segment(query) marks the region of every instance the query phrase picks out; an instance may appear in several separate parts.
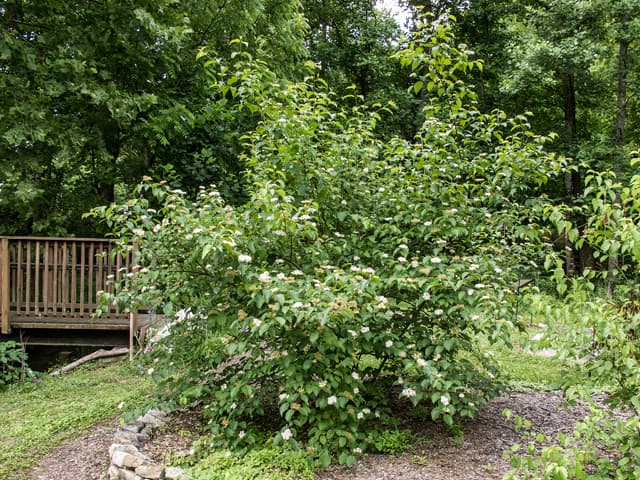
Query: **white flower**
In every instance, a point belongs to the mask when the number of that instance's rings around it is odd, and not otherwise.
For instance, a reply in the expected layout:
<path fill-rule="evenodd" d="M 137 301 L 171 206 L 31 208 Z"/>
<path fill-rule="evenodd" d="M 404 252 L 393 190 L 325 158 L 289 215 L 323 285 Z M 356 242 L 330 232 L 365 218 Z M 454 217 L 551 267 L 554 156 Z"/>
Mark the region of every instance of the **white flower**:
<path fill-rule="evenodd" d="M 474 292 L 474 290 L 470 288 L 468 289 L 467 290 L 467 294 L 468 296 L 472 296 Z"/>
<path fill-rule="evenodd" d="M 447 397 L 443 395 L 443 396 L 440 397 L 440 402 L 445 406 L 449 405 L 449 401 L 448 397 Z"/>
<path fill-rule="evenodd" d="M 407 261 L 408 260 L 404 257 L 401 256 L 397 258 L 397 261 L 400 263 L 406 263 Z"/>
<path fill-rule="evenodd" d="M 276 278 L 279 280 L 283 280 L 287 277 L 286 276 L 284 273 L 280 272 L 276 275 Z"/>
<path fill-rule="evenodd" d="M 318 382 L 318 384 L 319 388 L 323 388 L 327 386 L 327 382 L 324 380 L 322 380 Z"/>
<path fill-rule="evenodd" d="M 398 247 L 398 249 L 408 249 L 408 246 L 405 244 L 400 244 Z"/>
<path fill-rule="evenodd" d="M 348 332 L 352 337 L 356 337 L 357 336 L 357 332 L 356 332 L 353 330 L 348 330 Z"/>
<path fill-rule="evenodd" d="M 413 389 L 409 388 L 404 388 L 401 393 L 401 396 L 409 398 L 415 397 L 416 393 L 417 392 Z"/>
<path fill-rule="evenodd" d="M 353 392 L 353 393 L 357 395 L 357 393 L 358 395 L 360 391 L 358 387 L 354 387 Z"/>
<path fill-rule="evenodd" d="M 351 375 L 354 380 L 358 380 L 360 379 L 360 375 L 356 372 L 352 372 L 352 374 Z"/>
<path fill-rule="evenodd" d="M 458 396 L 460 397 L 458 398 L 464 398 L 465 397 L 464 393 L 460 393 Z"/>
<path fill-rule="evenodd" d="M 481 283 L 479 283 L 475 285 L 475 288 L 478 289 L 482 289 L 486 287 L 486 285 Z"/>
<path fill-rule="evenodd" d="M 289 398 L 289 395 L 287 393 L 283 393 L 279 395 L 279 400 L 285 400 Z"/>
<path fill-rule="evenodd" d="M 238 438 L 241 439 L 245 437 L 246 436 L 246 432 L 243 430 L 241 430 L 238 434 Z"/>
<path fill-rule="evenodd" d="M 358 420 L 362 420 L 364 418 L 364 414 L 362 412 L 358 412 L 357 414 L 357 418 Z"/>
<path fill-rule="evenodd" d="M 364 334 L 370 331 L 369 327 L 366 326 L 362 326 L 360 330 L 362 334 Z"/>
<path fill-rule="evenodd" d="M 125 403 L 126 402 L 122 401 L 118 404 L 117 408 L 121 410 L 124 407 Z"/>
<path fill-rule="evenodd" d="M 440 316 L 443 315 L 444 311 L 441 309 L 436 309 L 434 312 L 434 313 L 436 316 Z"/>
<path fill-rule="evenodd" d="M 292 308 L 298 309 L 303 307 L 305 305 L 302 302 L 298 301 L 293 304 L 292 303 Z"/>
<path fill-rule="evenodd" d="M 271 280 L 270 273 L 267 271 L 265 271 L 258 276 L 258 280 L 261 282 L 265 283 L 270 281 Z"/>
<path fill-rule="evenodd" d="M 381 295 L 379 296 L 375 296 L 375 301 L 378 302 L 383 305 L 387 304 L 388 300 L 385 296 L 381 296 Z"/>
<path fill-rule="evenodd" d="M 435 362 L 439 361 L 441 357 L 440 354 L 436 354 L 433 358 L 434 363 Z"/>
<path fill-rule="evenodd" d="M 162 228 L 160 224 L 156 224 L 153 229 L 154 234 L 155 233 L 158 233 L 161 229 Z"/>
<path fill-rule="evenodd" d="M 473 321 L 475 321 L 479 320 L 480 316 L 479 318 L 479 315 L 473 315 L 469 318 Z"/>
<path fill-rule="evenodd" d="M 249 263 L 252 261 L 252 257 L 250 255 L 242 254 L 238 256 L 238 262 L 241 263 Z"/>
<path fill-rule="evenodd" d="M 150 368 L 147 370 L 147 374 L 149 375 L 152 375 L 154 372 L 154 368 Z"/>
<path fill-rule="evenodd" d="M 495 273 L 502 273 L 503 270 L 501 268 L 497 267 L 494 268 Z"/>
<path fill-rule="evenodd" d="M 282 440 L 287 441 L 291 439 L 293 435 L 290 429 L 288 428 L 281 433 Z"/>
<path fill-rule="evenodd" d="M 429 292 L 427 291 L 425 291 L 422 296 L 423 300 L 425 301 L 429 301 L 431 298 L 431 296 Z"/>
<path fill-rule="evenodd" d="M 389 340 L 388 339 L 385 343 L 385 347 L 387 348 L 391 348 L 393 345 L 393 341 Z"/>
<path fill-rule="evenodd" d="M 353 453 L 358 455 L 362 453 L 362 449 L 358 447 L 357 447 L 353 449 Z"/>
<path fill-rule="evenodd" d="M 416 362 L 420 367 L 424 367 L 428 364 L 427 363 L 424 359 L 420 358 L 419 357 L 416 361 Z"/>
<path fill-rule="evenodd" d="M 481 267 L 477 264 L 472 264 L 469 266 L 469 270 L 474 271 L 478 270 Z"/>
<path fill-rule="evenodd" d="M 432 225 L 432 221 L 425 221 L 423 225 L 428 227 Z"/>
<path fill-rule="evenodd" d="M 254 318 L 252 322 L 252 325 L 256 328 L 260 327 L 262 323 L 260 319 Z"/>
<path fill-rule="evenodd" d="M 337 397 L 333 395 L 329 397 L 328 396 L 327 403 L 329 405 L 335 405 L 337 402 Z"/>
<path fill-rule="evenodd" d="M 413 260 L 411 263 L 411 267 L 413 268 L 417 268 L 419 266 L 419 262 L 417 260 Z"/>
<path fill-rule="evenodd" d="M 292 276 L 300 276 L 304 275 L 302 271 L 298 270 L 293 270 L 291 273 Z"/>
<path fill-rule="evenodd" d="M 359 267 L 355 265 L 351 265 L 350 270 L 354 272 L 358 272 L 360 271 L 360 267 Z"/>
<path fill-rule="evenodd" d="M 442 262 L 442 260 L 438 257 L 435 257 L 431 258 L 430 262 L 434 264 L 438 264 Z"/>

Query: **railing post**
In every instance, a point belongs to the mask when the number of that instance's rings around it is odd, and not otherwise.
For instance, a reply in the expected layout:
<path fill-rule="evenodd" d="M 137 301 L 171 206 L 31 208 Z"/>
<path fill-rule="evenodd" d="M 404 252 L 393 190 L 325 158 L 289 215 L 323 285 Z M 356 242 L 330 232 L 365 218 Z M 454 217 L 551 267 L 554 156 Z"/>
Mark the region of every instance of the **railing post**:
<path fill-rule="evenodd" d="M 9 312 L 9 298 L 10 286 L 9 263 L 9 238 L 1 238 L 0 241 L 0 333 L 5 334 L 10 333 Z"/>

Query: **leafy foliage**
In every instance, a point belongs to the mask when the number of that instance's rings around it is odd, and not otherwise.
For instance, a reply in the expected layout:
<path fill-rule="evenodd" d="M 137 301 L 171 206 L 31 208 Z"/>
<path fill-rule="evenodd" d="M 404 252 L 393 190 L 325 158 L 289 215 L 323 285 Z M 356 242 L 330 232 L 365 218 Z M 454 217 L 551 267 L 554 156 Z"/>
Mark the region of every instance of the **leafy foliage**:
<path fill-rule="evenodd" d="M 23 367 L 26 365 L 27 356 L 20 344 L 14 341 L 2 341 L 0 344 L 0 386 L 8 385 L 17 382 L 21 377 Z"/>
<path fill-rule="evenodd" d="M 249 201 L 236 207 L 226 204 L 215 187 L 201 189 L 195 202 L 181 192 L 150 181 L 138 186 L 135 199 L 93 212 L 113 227 L 122 244 L 137 244 L 139 270 L 118 287 L 120 302 L 157 306 L 169 313 L 188 307 L 175 322 L 167 344 L 158 348 L 156 375 L 175 402 L 203 401 L 213 444 L 241 453 L 257 442 L 266 417 L 275 443 L 305 448 L 325 466 L 334 459 L 350 465 L 368 446 L 368 433 L 379 425 L 394 425 L 394 404 L 427 405 L 430 416 L 452 426 L 457 416 L 470 416 L 500 388 L 494 364 L 480 351 L 479 338 L 506 342 L 512 327 L 512 281 L 526 271 L 527 262 L 542 258 L 535 226 L 535 203 L 529 200 L 529 191 L 543 183 L 560 162 L 543 152 L 544 139 L 530 134 L 525 118 L 508 119 L 501 111 L 483 115 L 475 109 L 475 94 L 463 82 L 464 73 L 479 66 L 463 48 L 454 47 L 449 22 L 423 25 L 421 33 L 397 58 L 417 76 L 413 91 L 428 98 L 424 124 L 414 143 L 397 138 L 381 142 L 374 133 L 380 114 L 360 108 L 342 110 L 318 84 L 280 82 L 264 64 L 241 59 L 232 69 L 208 61 L 214 91 L 235 101 L 235 108 L 259 113 L 261 121 L 245 139 Z"/>
<path fill-rule="evenodd" d="M 305 52 L 302 41 L 305 27 L 298 0 L 232 1 L 149 1 L 129 0 L 125 1 L 76 4 L 53 1 L 7 1 L 0 8 L 0 174 L 2 230 L 4 234 L 45 233 L 51 235 L 91 232 L 96 227 L 81 221 L 81 214 L 94 206 L 115 200 L 116 186 L 125 192 L 147 172 L 182 178 L 198 173 L 202 183 L 223 177 L 233 156 L 214 149 L 221 142 L 220 133 L 213 128 L 202 130 L 199 120 L 206 115 L 209 101 L 206 76 L 194 61 L 198 48 L 207 44 L 221 58 L 228 58 L 234 53 L 229 41 L 241 36 L 250 52 L 268 60 L 278 74 L 293 74 Z M 184 158 L 186 165 L 203 165 L 200 169 L 185 171 L 182 162 L 172 163 L 176 157 Z"/>

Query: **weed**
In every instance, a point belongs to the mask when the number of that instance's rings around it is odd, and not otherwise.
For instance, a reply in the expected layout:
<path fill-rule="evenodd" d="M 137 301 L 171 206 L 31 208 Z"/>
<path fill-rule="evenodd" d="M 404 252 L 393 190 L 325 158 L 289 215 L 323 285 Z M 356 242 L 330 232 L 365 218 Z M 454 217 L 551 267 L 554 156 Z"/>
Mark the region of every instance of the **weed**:
<path fill-rule="evenodd" d="M 151 380 L 146 376 L 142 377 L 127 364 L 118 363 L 105 366 L 84 366 L 62 377 L 43 377 L 39 384 L 29 383 L 22 385 L 13 385 L 0 392 L 0 409 L 3 413 L 2 428 L 0 432 L 0 478 L 26 478 L 25 470 L 31 466 L 35 458 L 44 454 L 58 444 L 72 437 L 105 419 L 116 415 L 120 412 L 119 405 L 125 410 L 139 406 L 151 388 Z"/>

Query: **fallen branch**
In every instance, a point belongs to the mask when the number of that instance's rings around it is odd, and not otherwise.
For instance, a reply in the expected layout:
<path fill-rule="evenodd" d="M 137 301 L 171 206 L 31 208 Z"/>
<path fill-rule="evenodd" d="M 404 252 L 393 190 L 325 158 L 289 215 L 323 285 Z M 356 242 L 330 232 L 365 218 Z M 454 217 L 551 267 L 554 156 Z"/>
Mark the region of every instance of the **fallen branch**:
<path fill-rule="evenodd" d="M 50 376 L 58 376 L 71 370 L 83 364 L 96 359 L 109 357 L 120 356 L 125 355 L 129 353 L 129 349 L 125 347 L 121 348 L 114 348 L 111 350 L 106 350 L 102 349 L 98 350 L 79 359 L 63 367 L 50 373 Z"/>

